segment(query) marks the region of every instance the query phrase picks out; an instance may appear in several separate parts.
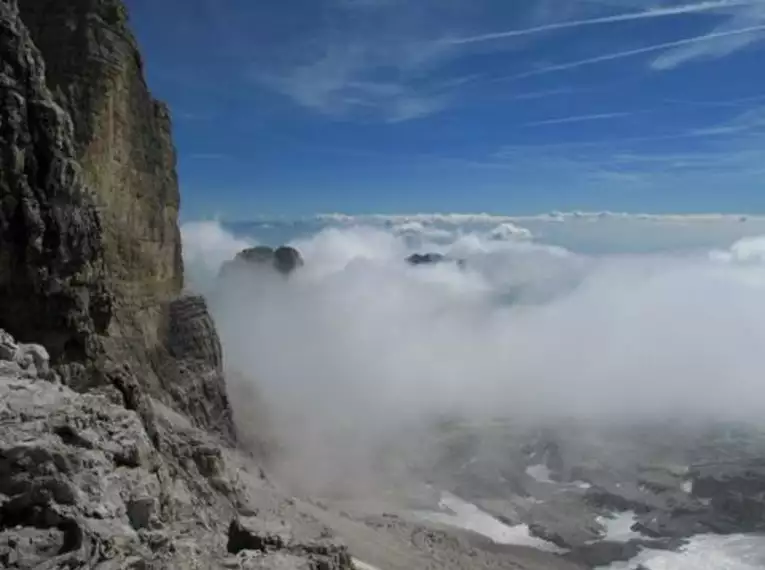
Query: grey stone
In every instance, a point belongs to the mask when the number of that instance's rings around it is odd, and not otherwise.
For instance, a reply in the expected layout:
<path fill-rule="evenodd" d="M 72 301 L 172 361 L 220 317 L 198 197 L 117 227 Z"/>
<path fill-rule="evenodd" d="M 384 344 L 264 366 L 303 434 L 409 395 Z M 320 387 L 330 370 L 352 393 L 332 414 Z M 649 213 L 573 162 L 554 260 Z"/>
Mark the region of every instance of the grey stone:
<path fill-rule="evenodd" d="M 301 254 L 296 248 L 284 245 L 274 249 L 267 246 L 257 246 L 245 249 L 236 254 L 235 258 L 224 263 L 219 273 L 220 277 L 224 278 L 239 274 L 247 274 L 253 271 L 262 271 L 263 269 L 274 270 L 283 275 L 287 276 L 304 265 L 304 260 Z"/>

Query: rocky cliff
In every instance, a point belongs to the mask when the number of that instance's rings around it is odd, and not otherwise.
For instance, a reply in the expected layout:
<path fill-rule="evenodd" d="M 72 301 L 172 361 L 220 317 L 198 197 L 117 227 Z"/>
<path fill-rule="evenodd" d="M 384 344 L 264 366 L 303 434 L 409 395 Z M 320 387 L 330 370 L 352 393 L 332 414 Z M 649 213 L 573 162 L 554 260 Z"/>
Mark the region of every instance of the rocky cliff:
<path fill-rule="evenodd" d="M 203 302 L 178 301 L 184 281 L 178 220 L 179 192 L 169 114 L 165 106 L 153 99 L 145 83 L 140 55 L 127 23 L 127 14 L 122 2 L 111 0 L 36 1 L 3 2 L 3 102 L 0 232 L 3 246 L 0 256 L 0 325 L 22 340 L 40 342 L 49 349 L 54 366 L 74 389 L 115 388 L 150 421 L 147 404 L 137 401 L 138 394 L 152 397 L 188 413 L 188 393 L 203 393 L 211 396 L 191 418 L 201 427 L 214 428 L 231 440 L 234 436 L 222 374 L 220 347 L 212 342 L 205 357 L 173 354 L 178 320 L 191 317 L 192 324 L 214 335 Z M 178 310 L 179 303 L 192 311 Z"/>
<path fill-rule="evenodd" d="M 126 326 L 140 323 L 138 332 L 151 344 L 159 341 L 156 301 L 176 297 L 182 289 L 183 273 L 178 215 L 180 200 L 169 112 L 165 105 L 152 97 L 145 83 L 140 53 L 127 22 L 127 13 L 121 0 L 19 0 L 21 16 L 45 62 L 47 83 L 56 100 L 71 116 L 73 123 L 73 147 L 76 158 L 83 168 L 84 181 L 93 190 L 104 221 L 104 254 L 109 284 L 115 294 L 117 318 L 113 324 L 124 327 L 118 332 L 127 333 Z"/>
<path fill-rule="evenodd" d="M 234 441 L 234 430 L 224 382 L 222 348 L 203 298 L 180 296 L 183 276 L 177 215 L 179 196 L 167 109 L 152 99 L 143 79 L 140 58 L 121 2 L 109 0 L 35 1 L 1 0 L 0 5 L 0 413 L 0 568 L 145 568 L 350 568 L 350 557 L 321 524 L 290 509 L 290 504 L 246 457 L 226 445 Z"/>
<path fill-rule="evenodd" d="M 84 181 L 82 171 L 75 158 L 72 122 L 68 114 L 52 98 L 46 83 L 42 57 L 33 47 L 28 33 L 18 17 L 15 2 L 2 2 L 0 49 L 3 65 L 0 87 L 2 105 L 0 173 L 0 324 L 23 339 L 35 339 L 47 346 L 57 362 L 84 361 L 95 358 L 98 352 L 96 336 L 107 333 L 113 313 L 113 298 L 105 285 L 104 230 L 93 193 Z"/>
<path fill-rule="evenodd" d="M 100 243 L 104 269 L 100 281 L 109 293 L 111 309 L 102 343 L 107 353 L 122 363 L 128 363 L 152 395 L 166 401 L 172 384 L 162 380 L 177 376 L 166 349 L 166 336 L 169 326 L 167 304 L 180 294 L 183 282 L 180 234 L 178 224 L 179 192 L 169 114 L 165 105 L 153 99 L 144 80 L 141 56 L 127 21 L 127 11 L 120 0 L 76 0 L 64 2 L 53 0 L 20 0 L 21 16 L 45 62 L 47 84 L 56 103 L 70 114 L 73 125 L 71 146 L 76 160 L 82 167 L 82 180 L 92 191 L 102 226 Z"/>

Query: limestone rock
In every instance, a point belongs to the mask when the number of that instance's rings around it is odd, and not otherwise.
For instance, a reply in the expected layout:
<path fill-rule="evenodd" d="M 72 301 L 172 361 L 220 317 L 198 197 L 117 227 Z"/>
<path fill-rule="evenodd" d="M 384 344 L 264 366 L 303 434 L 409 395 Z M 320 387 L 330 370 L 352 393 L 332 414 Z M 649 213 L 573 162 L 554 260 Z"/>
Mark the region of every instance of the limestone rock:
<path fill-rule="evenodd" d="M 257 270 L 271 268 L 284 275 L 289 275 L 304 264 L 303 258 L 298 250 L 290 246 L 281 246 L 275 249 L 265 246 L 256 246 L 240 251 L 233 259 L 223 264 L 219 275 L 223 277 L 241 270 Z"/>
<path fill-rule="evenodd" d="M 189 326 L 198 323 L 197 339 L 207 333 L 214 358 L 176 357 L 167 331 L 176 327 L 183 274 L 178 218 L 179 195 L 168 110 L 151 97 L 144 80 L 141 60 L 134 37 L 128 28 L 126 9 L 120 0 L 74 0 L 70 2 L 14 0 L 0 4 L 2 75 L 0 83 L 2 137 L 0 159 L 0 325 L 23 342 L 40 342 L 49 352 L 50 361 L 65 383 L 80 391 L 117 389 L 128 406 L 150 396 L 193 415 L 201 427 L 213 426 L 230 440 L 234 436 L 223 381 L 219 342 L 204 305 L 198 305 Z M 40 367 L 47 356 L 34 347 L 21 347 L 27 367 Z M 142 403 L 140 413 L 148 423 L 150 413 Z M 211 403 L 197 404 L 195 398 L 207 397 Z"/>
<path fill-rule="evenodd" d="M 231 522 L 229 529 L 228 551 L 233 554 L 237 554 L 243 551 L 255 551 L 265 553 L 283 552 L 310 561 L 309 569 L 315 567 L 330 570 L 353 570 L 354 566 L 350 555 L 344 546 L 328 540 L 300 541 L 295 539 L 289 524 L 280 520 L 271 520 L 254 517 L 238 517 Z"/>
<path fill-rule="evenodd" d="M 302 256 L 295 248 L 287 246 L 281 246 L 274 251 L 274 265 L 278 272 L 286 275 L 291 273 L 296 269 L 302 266 L 304 263 Z"/>
<path fill-rule="evenodd" d="M 43 381 L 34 382 L 22 377 L 0 377 L 0 540 L 0 561 L 3 568 L 72 567 L 89 568 L 109 559 L 129 560 L 132 556 L 147 558 L 149 551 L 139 535 L 141 529 L 160 529 L 160 505 L 162 486 L 157 468 L 156 453 L 137 413 L 109 404 L 103 396 L 80 395 L 63 386 Z"/>
<path fill-rule="evenodd" d="M 53 99 L 46 85 L 43 60 L 21 20 L 16 1 L 0 3 L 0 54 L 3 64 L 0 74 L 0 122 L 3 126 L 0 159 L 0 308 L 0 326 L 12 332 L 23 341 L 40 342 L 49 349 L 54 360 L 83 360 L 95 354 L 93 335 L 105 332 L 111 320 L 113 299 L 104 286 L 103 229 L 94 198 L 83 180 L 76 158 L 72 124 L 67 114 Z"/>
<path fill-rule="evenodd" d="M 0 567 L 15 570 L 38 568 L 126 569 L 139 568 L 154 570 L 198 568 L 202 570 L 229 567 L 254 568 L 265 559 L 290 561 L 284 568 L 350 570 L 348 550 L 331 537 L 324 526 L 296 511 L 259 474 L 248 474 L 245 459 L 232 450 L 224 450 L 216 437 L 195 427 L 186 417 L 157 402 L 153 403 L 155 436 L 151 436 L 141 415 L 113 402 L 104 394 L 79 394 L 63 384 L 23 376 L 17 362 L 11 367 L 0 367 Z M 237 520 L 244 541 L 239 549 L 226 521 Z M 231 566 L 229 551 L 252 550 Z M 3 342 L 16 342 L 1 331 Z"/>
<path fill-rule="evenodd" d="M 406 260 L 410 265 L 432 264 L 436 264 L 444 261 L 446 258 L 443 254 L 435 253 L 430 253 L 420 254 L 416 253 L 409 256 Z"/>
<path fill-rule="evenodd" d="M 158 326 L 157 315 L 152 313 L 152 305 L 180 294 L 183 276 L 178 213 L 180 198 L 168 107 L 152 98 L 144 79 L 142 59 L 135 39 L 128 25 L 128 14 L 122 0 L 19 0 L 21 15 L 45 61 L 47 85 L 54 92 L 56 102 L 71 115 L 74 126 L 73 148 L 75 157 L 82 166 L 84 180 L 95 193 L 103 224 L 103 245 L 109 282 L 122 317 Z"/>
<path fill-rule="evenodd" d="M 169 325 L 166 343 L 173 359 L 171 367 L 162 375 L 161 379 L 176 408 L 188 415 L 198 427 L 219 433 L 228 441 L 233 443 L 236 439 L 223 370 L 223 354 L 219 337 L 204 298 L 197 296 L 186 296 L 169 303 Z"/>
<path fill-rule="evenodd" d="M 142 60 L 127 20 L 127 11 L 121 0 L 18 0 L 21 17 L 45 62 L 45 76 L 40 78 L 53 95 L 28 97 L 30 101 L 42 100 L 62 117 L 71 116 L 62 136 L 68 156 L 79 164 L 78 183 L 87 188 L 89 211 L 94 212 L 77 227 L 70 228 L 69 234 L 92 250 L 95 283 L 102 289 L 105 300 L 83 293 L 70 302 L 73 306 L 101 307 L 95 328 L 82 325 L 86 338 L 101 350 L 69 355 L 64 360 L 82 362 L 101 373 L 104 353 L 110 360 L 128 364 L 144 388 L 155 398 L 166 399 L 159 375 L 173 364 L 162 344 L 167 304 L 181 293 L 183 277 L 180 234 L 178 222 L 179 194 L 168 109 L 153 99 L 144 81 Z M 22 339 L 32 338 L 49 348 L 54 364 L 62 361 L 59 346 L 30 326 L 28 330 L 7 324 L 8 329 Z M 65 212 L 51 206 L 53 192 L 71 192 L 57 187 L 71 185 L 69 178 L 61 178 L 57 186 L 40 190 L 46 206 L 59 219 L 69 219 Z M 81 390 L 99 381 L 90 374 L 87 378 L 65 378 Z M 37 157 L 47 156 L 45 147 L 34 149 Z M 53 308 L 47 313 L 54 316 L 65 311 Z"/>
<path fill-rule="evenodd" d="M 274 249 L 267 246 L 257 246 L 245 249 L 237 254 L 236 259 L 254 263 L 261 263 L 272 264 L 274 257 Z"/>
<path fill-rule="evenodd" d="M 423 254 L 415 253 L 406 258 L 407 263 L 414 266 L 439 264 L 444 262 L 451 261 L 455 262 L 460 269 L 464 269 L 466 266 L 466 261 L 463 259 L 455 259 L 451 258 L 439 253 L 429 252 Z"/>

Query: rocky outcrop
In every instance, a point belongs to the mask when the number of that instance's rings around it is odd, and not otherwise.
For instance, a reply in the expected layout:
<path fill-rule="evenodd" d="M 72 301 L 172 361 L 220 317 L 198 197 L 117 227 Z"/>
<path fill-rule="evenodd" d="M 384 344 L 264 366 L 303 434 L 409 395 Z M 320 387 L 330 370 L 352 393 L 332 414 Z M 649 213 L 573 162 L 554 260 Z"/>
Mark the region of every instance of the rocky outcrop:
<path fill-rule="evenodd" d="M 162 489 L 156 453 L 140 418 L 136 413 L 111 403 L 103 396 L 80 395 L 63 386 L 27 375 L 19 375 L 18 365 L 5 360 L 0 377 L 0 539 L 0 565 L 4 568 L 30 568 L 93 567 L 110 558 L 130 564 L 149 555 L 148 536 L 162 527 Z M 143 542 L 138 533 L 148 533 Z"/>
<path fill-rule="evenodd" d="M 299 251 L 292 247 L 288 246 L 281 246 L 274 251 L 274 267 L 281 273 L 286 275 L 291 273 L 296 269 L 304 265 L 304 261 Z"/>
<path fill-rule="evenodd" d="M 233 443 L 236 439 L 223 370 L 223 354 L 220 340 L 204 299 L 197 296 L 186 296 L 171 302 L 169 306 L 169 318 L 168 331 L 165 343 L 173 359 L 160 378 L 165 390 L 176 407 L 194 421 L 198 427 L 211 430 L 223 435 L 229 443 Z"/>
<path fill-rule="evenodd" d="M 443 254 L 430 252 L 425 254 L 415 253 L 406 258 L 407 263 L 414 266 L 423 265 L 429 265 L 438 264 L 449 261 L 455 262 L 460 269 L 464 269 L 466 267 L 466 263 L 464 259 L 453 259 Z"/>
<path fill-rule="evenodd" d="M 440 263 L 446 260 L 446 258 L 443 254 L 435 253 L 428 253 L 422 254 L 416 253 L 407 257 L 406 261 L 411 265 L 434 264 Z"/>
<path fill-rule="evenodd" d="M 220 271 L 221 278 L 233 274 L 242 270 L 247 271 L 253 269 L 259 270 L 265 268 L 274 269 L 279 273 L 286 276 L 291 274 L 297 269 L 304 265 L 304 259 L 298 250 L 290 246 L 281 246 L 275 249 L 267 246 L 255 246 L 241 251 L 231 260 L 224 263 Z"/>
<path fill-rule="evenodd" d="M 52 568 L 113 569 L 135 568 L 161 570 L 261 568 L 352 570 L 347 549 L 331 537 L 326 527 L 295 512 L 294 501 L 280 495 L 261 475 L 234 452 L 223 449 L 216 440 L 161 404 L 155 404 L 157 437 L 151 438 L 141 417 L 103 394 L 80 394 L 63 385 L 55 375 L 46 372 L 45 350 L 40 346 L 20 345 L 0 330 L 0 567 L 11 570 Z M 281 559 L 283 566 L 261 565 Z"/>

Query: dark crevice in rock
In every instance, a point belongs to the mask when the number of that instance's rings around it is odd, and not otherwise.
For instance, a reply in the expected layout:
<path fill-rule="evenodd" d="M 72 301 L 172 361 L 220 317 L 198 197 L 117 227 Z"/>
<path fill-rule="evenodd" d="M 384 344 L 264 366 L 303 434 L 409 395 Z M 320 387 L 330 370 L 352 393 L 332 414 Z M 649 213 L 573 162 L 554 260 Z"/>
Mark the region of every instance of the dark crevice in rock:
<path fill-rule="evenodd" d="M 72 426 L 66 425 L 61 425 L 54 428 L 53 432 L 61 438 L 64 443 L 68 445 L 87 449 L 91 449 L 93 446 L 92 442 L 81 436 Z"/>
<path fill-rule="evenodd" d="M 32 527 L 38 529 L 57 529 L 61 531 L 63 538 L 63 543 L 56 554 L 60 555 L 79 550 L 83 543 L 83 535 L 82 530 L 76 521 L 63 517 L 47 506 L 34 505 L 17 508 L 10 502 L 0 506 L 0 530 L 11 529 L 18 527 Z"/>

